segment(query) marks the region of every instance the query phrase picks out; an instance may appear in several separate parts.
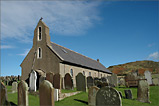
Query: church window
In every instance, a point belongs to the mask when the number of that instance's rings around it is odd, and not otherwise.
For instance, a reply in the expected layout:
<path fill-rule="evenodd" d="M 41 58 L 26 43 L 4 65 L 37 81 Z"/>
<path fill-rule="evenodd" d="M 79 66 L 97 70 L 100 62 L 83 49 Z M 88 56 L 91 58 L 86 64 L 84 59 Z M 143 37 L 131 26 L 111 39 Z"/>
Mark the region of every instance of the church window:
<path fill-rule="evenodd" d="M 38 58 L 42 58 L 42 50 L 39 46 L 38 50 L 37 54 L 38 52 L 37 57 Z"/>
<path fill-rule="evenodd" d="M 71 76 L 73 76 L 73 69 L 70 70 Z"/>
<path fill-rule="evenodd" d="M 89 72 L 89 76 L 91 76 L 91 72 Z"/>
<path fill-rule="evenodd" d="M 40 27 L 42 26 L 38 27 L 38 41 L 41 41 L 42 39 L 42 27 Z"/>

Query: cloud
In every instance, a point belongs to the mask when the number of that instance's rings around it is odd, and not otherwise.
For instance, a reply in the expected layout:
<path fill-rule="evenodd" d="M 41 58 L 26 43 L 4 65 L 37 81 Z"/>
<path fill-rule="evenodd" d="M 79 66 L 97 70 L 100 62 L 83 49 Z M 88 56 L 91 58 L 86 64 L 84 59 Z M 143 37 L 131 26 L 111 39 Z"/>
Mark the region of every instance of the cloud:
<path fill-rule="evenodd" d="M 30 49 L 25 49 L 24 53 L 18 54 L 16 55 L 25 56 L 29 53 Z"/>
<path fill-rule="evenodd" d="M 14 1 L 2 1 L 1 4 L 1 23 L 2 39 L 14 38 L 19 40 L 23 42 L 31 42 L 35 27 L 36 27 L 37 23 L 41 17 L 43 17 L 43 21 L 49 26 L 51 33 L 59 35 L 76 36 L 84 34 L 88 31 L 87 30 L 94 26 L 95 23 L 100 21 L 101 19 L 99 15 L 99 11 L 97 7 L 101 6 L 100 5 L 100 2 L 95 1 L 91 2 L 81 1 L 46 1 L 48 2 L 40 1 L 20 1 L 22 2 Z"/>
<path fill-rule="evenodd" d="M 159 59 L 159 52 L 155 52 L 151 54 L 148 56 L 148 59 L 152 59 L 157 60 Z"/>
<path fill-rule="evenodd" d="M 1 49 L 7 49 L 16 48 L 14 46 L 8 45 L 1 45 Z"/>

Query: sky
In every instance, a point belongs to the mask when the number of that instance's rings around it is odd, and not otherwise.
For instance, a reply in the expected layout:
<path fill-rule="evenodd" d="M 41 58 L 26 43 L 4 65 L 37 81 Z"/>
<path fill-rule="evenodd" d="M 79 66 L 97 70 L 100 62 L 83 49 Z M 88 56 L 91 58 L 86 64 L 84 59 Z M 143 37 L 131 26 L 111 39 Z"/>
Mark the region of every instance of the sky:
<path fill-rule="evenodd" d="M 32 48 L 33 42 L 34 30 L 40 18 L 43 17 L 43 21 L 50 29 L 51 41 L 65 47 L 75 51 L 96 60 L 99 59 L 102 64 L 106 67 L 114 65 L 122 64 L 135 61 L 146 60 L 159 61 L 159 1 L 96 1 L 97 0 L 89 1 L 72 1 L 67 1 L 5 1 L 1 1 L 1 21 L 0 25 L 1 43 L 1 76 L 17 75 L 21 75 L 21 69 L 20 65 L 24 59 L 28 52 Z"/>

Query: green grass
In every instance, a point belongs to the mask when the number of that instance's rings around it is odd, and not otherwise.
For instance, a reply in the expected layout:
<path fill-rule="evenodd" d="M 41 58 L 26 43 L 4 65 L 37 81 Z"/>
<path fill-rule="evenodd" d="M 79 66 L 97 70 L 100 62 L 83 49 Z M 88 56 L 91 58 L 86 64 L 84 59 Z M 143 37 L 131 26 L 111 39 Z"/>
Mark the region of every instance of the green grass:
<path fill-rule="evenodd" d="M 62 89 L 61 91 L 62 93 L 66 93 L 77 92 L 76 88 L 72 89 L 74 90 L 70 90 Z"/>
<path fill-rule="evenodd" d="M 159 106 L 159 86 L 151 86 L 150 89 L 150 98 L 151 104 L 147 103 L 143 103 L 136 100 L 137 98 L 137 88 L 114 88 L 117 89 L 117 90 L 122 92 L 123 96 L 125 96 L 124 91 L 126 89 L 132 89 L 133 97 L 133 99 L 131 100 L 122 98 L 122 106 Z M 68 97 L 60 101 L 55 102 L 55 106 L 87 106 L 88 98 L 88 93 L 86 92 L 82 92 L 78 94 L 70 97 Z M 29 106 L 39 106 L 39 98 L 40 97 L 36 96 L 29 94 Z M 17 93 L 12 93 L 14 94 L 8 93 L 8 100 L 16 104 L 17 104 Z M 76 91 L 76 89 L 72 90 L 67 90 L 69 91 L 65 90 L 62 90 L 63 93 L 67 93 L 69 92 Z M 12 87 L 7 87 L 7 89 L 9 89 Z"/>
<path fill-rule="evenodd" d="M 131 89 L 133 94 L 133 100 L 125 99 L 122 98 L 122 102 L 123 106 L 133 106 L 131 105 L 136 106 L 159 106 L 159 86 L 151 86 L 150 89 L 150 99 L 151 103 L 150 104 L 148 103 L 143 103 L 136 100 L 137 98 L 137 88 L 116 88 L 116 90 L 121 91 L 123 96 L 125 96 L 124 91 L 126 89 Z"/>

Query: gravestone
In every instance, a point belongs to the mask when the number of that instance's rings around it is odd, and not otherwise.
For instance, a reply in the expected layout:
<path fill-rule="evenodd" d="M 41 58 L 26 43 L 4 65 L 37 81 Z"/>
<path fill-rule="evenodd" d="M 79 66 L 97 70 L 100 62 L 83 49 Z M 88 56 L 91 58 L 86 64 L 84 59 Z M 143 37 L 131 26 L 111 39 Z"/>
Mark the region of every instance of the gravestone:
<path fill-rule="evenodd" d="M 39 88 L 41 83 L 42 82 L 46 79 L 44 78 L 46 77 L 40 76 L 39 81 Z"/>
<path fill-rule="evenodd" d="M 15 92 L 17 92 L 18 83 L 17 82 L 13 82 L 12 85 L 12 90 L 13 94 Z"/>
<path fill-rule="evenodd" d="M 58 92 L 59 90 L 58 89 L 54 89 L 54 101 L 58 101 Z"/>
<path fill-rule="evenodd" d="M 33 69 L 30 74 L 29 83 L 29 90 L 32 91 L 36 91 L 37 87 L 36 86 L 37 78 L 37 74 Z"/>
<path fill-rule="evenodd" d="M 152 81 L 151 72 L 147 70 L 147 71 L 144 72 L 145 78 L 146 78 L 149 85 L 153 84 L 152 83 Z"/>
<path fill-rule="evenodd" d="M 45 80 L 40 84 L 39 92 L 39 96 L 40 106 L 54 106 L 54 89 L 52 85 L 49 81 Z"/>
<path fill-rule="evenodd" d="M 118 82 L 118 85 L 121 86 L 125 86 L 125 79 L 124 78 L 120 78 Z"/>
<path fill-rule="evenodd" d="M 159 85 L 159 78 L 154 78 L 153 77 L 152 82 L 155 86 L 158 85 Z"/>
<path fill-rule="evenodd" d="M 88 105 L 91 106 L 96 106 L 96 94 L 99 89 L 98 87 L 94 86 L 93 86 L 89 88 L 88 95 Z"/>
<path fill-rule="evenodd" d="M 18 106 L 28 106 L 28 86 L 26 82 L 22 80 L 18 85 Z"/>
<path fill-rule="evenodd" d="M 122 103 L 121 98 L 118 92 L 118 91 L 111 87 L 101 87 L 103 88 L 99 89 L 96 95 L 96 106 L 122 106 Z"/>
<path fill-rule="evenodd" d="M 53 80 L 53 87 L 56 89 L 61 89 L 61 75 L 58 73 L 54 75 Z"/>
<path fill-rule="evenodd" d="M 90 76 L 88 76 L 87 79 L 87 88 L 92 87 L 94 85 L 93 82 L 93 78 Z"/>
<path fill-rule="evenodd" d="M 94 85 L 97 85 L 97 81 L 99 81 L 99 78 L 95 77 L 94 80 Z"/>
<path fill-rule="evenodd" d="M 101 80 L 103 82 L 105 82 L 109 84 L 109 82 L 107 78 L 108 77 L 102 77 Z"/>
<path fill-rule="evenodd" d="M 145 80 L 139 80 L 138 84 L 137 95 L 137 100 L 141 102 L 148 103 L 150 103 L 149 98 L 149 86 L 147 81 Z"/>
<path fill-rule="evenodd" d="M 48 80 L 53 86 L 53 80 L 54 74 L 51 72 L 47 73 L 46 74 L 46 80 Z"/>
<path fill-rule="evenodd" d="M 69 89 L 69 90 L 73 89 L 73 81 L 71 75 L 68 73 L 66 73 L 64 77 L 64 81 L 65 89 Z"/>
<path fill-rule="evenodd" d="M 132 92 L 131 90 L 124 90 L 126 99 L 133 99 Z"/>
<path fill-rule="evenodd" d="M 10 104 L 7 99 L 7 91 L 5 86 L 3 82 L 0 82 L 0 106 L 5 106 L 10 105 Z"/>
<path fill-rule="evenodd" d="M 110 84 L 112 84 L 112 77 L 111 76 L 107 76 L 109 83 Z"/>
<path fill-rule="evenodd" d="M 118 79 L 116 74 L 113 73 L 111 78 L 113 79 L 111 79 L 113 86 L 114 84 L 116 88 L 118 84 Z"/>
<path fill-rule="evenodd" d="M 18 81 L 22 80 L 21 79 L 20 75 L 18 75 Z"/>
<path fill-rule="evenodd" d="M 76 76 L 76 85 L 77 91 L 82 91 L 86 92 L 86 80 L 85 76 L 81 73 L 77 73 L 79 74 Z"/>

